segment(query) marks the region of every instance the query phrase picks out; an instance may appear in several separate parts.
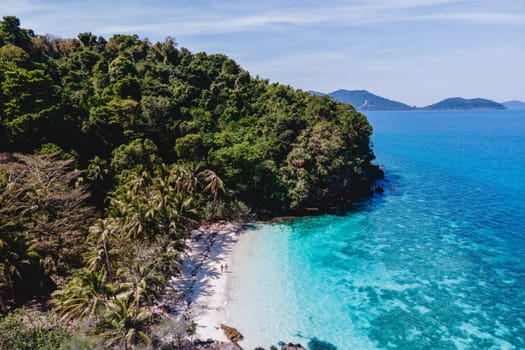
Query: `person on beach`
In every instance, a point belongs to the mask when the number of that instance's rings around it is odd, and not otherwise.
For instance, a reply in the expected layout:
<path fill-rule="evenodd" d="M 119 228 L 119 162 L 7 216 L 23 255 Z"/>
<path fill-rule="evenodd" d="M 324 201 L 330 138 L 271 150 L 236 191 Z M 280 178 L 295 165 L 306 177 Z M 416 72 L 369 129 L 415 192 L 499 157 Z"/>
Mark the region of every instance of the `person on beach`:
<path fill-rule="evenodd" d="M 228 266 L 226 263 L 224 266 L 224 271 L 227 271 L 228 270 Z"/>
<path fill-rule="evenodd" d="M 221 272 L 225 271 L 224 270 L 224 266 L 221 264 L 220 268 L 221 266 Z"/>

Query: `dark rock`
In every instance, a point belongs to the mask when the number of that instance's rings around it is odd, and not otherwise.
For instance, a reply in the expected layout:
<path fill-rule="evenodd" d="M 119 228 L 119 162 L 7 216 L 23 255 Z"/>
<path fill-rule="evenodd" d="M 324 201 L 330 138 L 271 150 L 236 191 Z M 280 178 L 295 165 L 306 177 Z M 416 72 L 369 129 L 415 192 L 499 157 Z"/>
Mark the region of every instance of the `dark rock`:
<path fill-rule="evenodd" d="M 221 324 L 220 327 L 223 331 L 227 338 L 233 343 L 237 343 L 237 342 L 242 340 L 243 338 L 242 334 L 236 329 L 232 327 L 227 326 L 223 324 Z"/>
<path fill-rule="evenodd" d="M 281 348 L 281 350 L 307 350 L 304 348 L 299 344 L 294 344 L 290 343 L 286 345 L 283 345 Z"/>
<path fill-rule="evenodd" d="M 377 185 L 374 190 L 377 193 L 384 193 L 384 189 L 383 186 L 379 185 Z"/>
<path fill-rule="evenodd" d="M 366 177 L 372 180 L 384 179 L 384 172 L 381 168 L 383 167 L 381 165 L 377 165 L 371 164 L 365 171 L 364 173 Z"/>
<path fill-rule="evenodd" d="M 238 345 L 234 343 L 226 344 L 228 343 L 222 343 L 215 349 L 218 350 L 242 350 L 242 348 Z M 214 348 L 213 350 L 215 350 Z"/>
<path fill-rule="evenodd" d="M 227 343 L 216 341 L 209 339 L 206 341 L 198 340 L 194 340 L 193 347 L 183 348 L 180 349 L 186 349 L 207 350 L 237 350 L 241 349 L 237 344 Z"/>
<path fill-rule="evenodd" d="M 312 338 L 308 343 L 307 345 L 309 350 L 337 350 L 337 347 L 334 345 L 325 341 L 320 340 L 316 338 Z"/>

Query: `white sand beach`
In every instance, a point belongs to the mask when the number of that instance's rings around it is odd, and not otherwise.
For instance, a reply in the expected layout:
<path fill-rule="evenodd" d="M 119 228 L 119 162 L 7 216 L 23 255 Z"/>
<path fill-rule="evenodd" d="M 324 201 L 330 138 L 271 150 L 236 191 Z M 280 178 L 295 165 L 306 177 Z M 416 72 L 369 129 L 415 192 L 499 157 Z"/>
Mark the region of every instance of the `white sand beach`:
<path fill-rule="evenodd" d="M 188 255 L 183 262 L 183 271 L 181 277 L 173 278 L 170 282 L 176 294 L 172 297 L 178 314 L 186 313 L 197 322 L 197 338 L 228 341 L 219 326 L 221 323 L 225 322 L 223 310 L 228 302 L 228 289 L 230 284 L 232 272 L 231 255 L 243 230 L 243 225 L 239 223 L 219 222 L 202 226 L 191 232 L 191 238 L 188 243 Z M 221 265 L 229 267 L 221 271 Z"/>

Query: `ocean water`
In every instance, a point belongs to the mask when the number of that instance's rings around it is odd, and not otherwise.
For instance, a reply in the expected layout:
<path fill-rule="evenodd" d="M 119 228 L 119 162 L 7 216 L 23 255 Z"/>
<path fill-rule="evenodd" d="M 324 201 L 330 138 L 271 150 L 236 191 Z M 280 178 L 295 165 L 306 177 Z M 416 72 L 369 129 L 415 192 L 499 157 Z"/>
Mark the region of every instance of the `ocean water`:
<path fill-rule="evenodd" d="M 466 111 L 462 112 L 384 112 L 366 113 L 374 129 L 373 142 L 378 164 L 383 164 L 386 175 L 385 193 L 359 203 L 350 211 L 341 215 L 323 215 L 270 224 L 257 224 L 242 237 L 232 259 L 233 276 L 230 282 L 224 321 L 239 329 L 246 339 L 242 344 L 249 350 L 259 345 L 268 348 L 281 342 L 299 342 L 313 349 L 525 349 L 525 111 Z"/>

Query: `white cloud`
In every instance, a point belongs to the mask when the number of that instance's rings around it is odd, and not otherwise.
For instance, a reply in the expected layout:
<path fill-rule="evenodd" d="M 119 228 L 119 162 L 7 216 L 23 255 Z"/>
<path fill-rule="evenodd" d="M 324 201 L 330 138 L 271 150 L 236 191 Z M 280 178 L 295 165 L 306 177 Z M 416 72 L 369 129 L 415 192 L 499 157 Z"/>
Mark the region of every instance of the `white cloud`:
<path fill-rule="evenodd" d="M 417 20 L 436 20 L 453 21 L 475 23 L 493 24 L 516 25 L 525 25 L 525 13 L 522 14 L 518 13 L 508 13 L 486 12 L 472 12 L 468 13 L 440 13 L 428 15 L 418 16 Z"/>
<path fill-rule="evenodd" d="M 23 27 L 34 29 L 36 33 L 49 33 L 70 37 L 84 30 L 106 36 L 119 32 L 132 33 L 158 40 L 173 34 L 181 44 L 192 49 L 224 52 L 230 55 L 253 73 L 299 87 L 324 91 L 337 88 L 369 88 L 393 97 L 414 96 L 414 103 L 421 99 L 434 99 L 437 90 L 450 91 L 449 81 L 456 79 L 454 86 L 475 92 L 482 87 L 496 91 L 521 91 L 525 53 L 525 35 L 520 35 L 525 26 L 525 7 L 522 0 L 268 0 L 219 0 L 215 1 L 197 0 L 115 1 L 74 0 L 0 0 L 0 14 L 20 16 Z M 480 79 L 488 74 L 486 67 L 490 67 L 491 80 L 508 79 L 502 84 L 481 84 Z M 509 49 L 498 48 L 502 43 L 512 45 Z M 467 80 L 456 78 L 470 72 Z M 465 53 L 459 54 L 457 49 L 464 49 Z"/>
<path fill-rule="evenodd" d="M 103 3 L 92 1 L 55 3 L 50 5 L 42 2 L 26 0 L 17 1 L 3 0 L 0 4 L 0 13 L 13 14 L 23 18 L 23 26 L 31 25 L 38 31 L 51 32 L 62 31 L 61 35 L 65 35 L 65 31 L 70 31 L 69 35 L 75 35 L 77 31 L 85 30 L 80 25 L 88 26 L 98 34 L 111 34 L 116 32 L 139 33 L 163 37 L 171 33 L 179 35 L 200 35 L 234 33 L 253 30 L 262 31 L 280 31 L 292 26 L 316 26 L 327 25 L 345 27 L 356 27 L 392 23 L 426 21 L 446 21 L 474 23 L 516 25 L 525 26 L 525 12 L 486 11 L 474 10 L 482 7 L 483 0 L 365 0 L 355 1 L 350 5 L 346 2 L 323 2 L 316 5 L 300 4 L 292 5 L 279 1 L 256 6 L 237 1 L 225 2 L 213 7 L 200 5 L 196 2 L 181 3 L 176 1 L 163 3 L 130 2 L 125 3 L 110 1 Z M 456 6 L 463 6 L 459 12 Z"/>
<path fill-rule="evenodd" d="M 0 12 L 4 15 L 15 15 L 20 16 L 26 14 L 56 9 L 56 7 L 51 5 L 46 5 L 38 2 L 25 0 L 3 0 L 0 3 Z"/>

